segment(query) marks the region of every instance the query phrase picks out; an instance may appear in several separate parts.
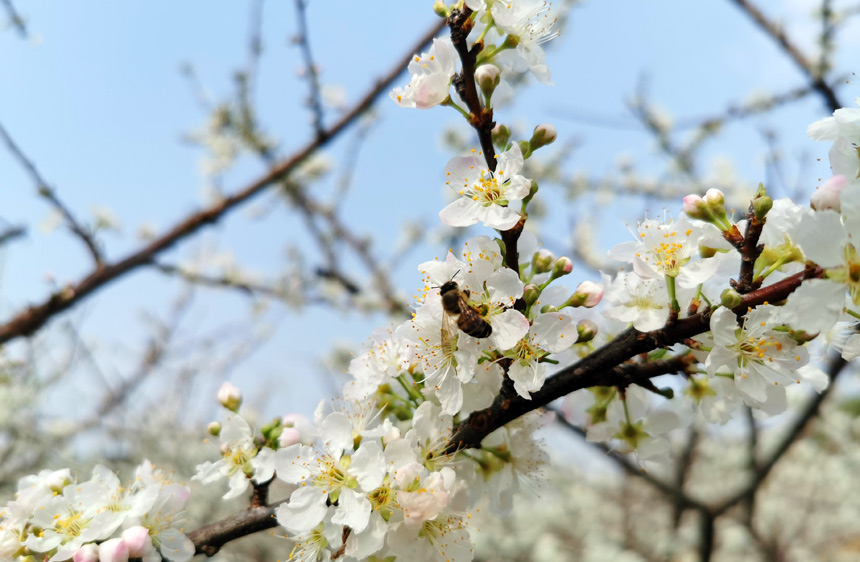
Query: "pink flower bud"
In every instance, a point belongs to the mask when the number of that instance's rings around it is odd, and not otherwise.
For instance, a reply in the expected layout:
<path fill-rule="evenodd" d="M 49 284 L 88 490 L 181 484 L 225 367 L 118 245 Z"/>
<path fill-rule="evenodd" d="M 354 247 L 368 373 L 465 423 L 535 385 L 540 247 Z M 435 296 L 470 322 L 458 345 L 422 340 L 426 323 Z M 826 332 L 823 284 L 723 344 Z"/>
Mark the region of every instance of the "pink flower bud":
<path fill-rule="evenodd" d="M 589 281 L 583 281 L 577 288 L 575 294 L 584 297 L 582 305 L 588 308 L 595 306 L 601 301 L 603 294 L 603 285 Z"/>
<path fill-rule="evenodd" d="M 684 213 L 691 218 L 710 222 L 713 218 L 708 208 L 707 204 L 701 196 L 695 194 L 691 194 L 683 197 L 683 204 L 682 208 Z"/>
<path fill-rule="evenodd" d="M 93 543 L 89 543 L 81 546 L 76 552 L 73 557 L 73 562 L 99 562 L 99 546 Z"/>
<path fill-rule="evenodd" d="M 99 562 L 128 562 L 129 556 L 129 548 L 123 539 L 119 538 L 114 538 L 100 544 L 98 547 Z"/>
<path fill-rule="evenodd" d="M 569 258 L 565 257 L 558 258 L 553 266 L 552 277 L 557 278 L 568 274 L 572 271 L 573 267 L 573 263 Z"/>
<path fill-rule="evenodd" d="M 815 192 L 811 197 L 811 204 L 812 208 L 818 211 L 823 210 L 833 210 L 841 213 L 841 203 L 840 201 L 841 193 L 849 183 L 848 179 L 843 175 L 835 175 L 824 182 Z"/>
<path fill-rule="evenodd" d="M 242 398 L 240 390 L 229 382 L 224 382 L 218 392 L 217 397 L 220 404 L 227 409 L 237 413 L 242 400 Z"/>
<path fill-rule="evenodd" d="M 281 448 L 298 442 L 306 443 L 313 439 L 313 434 L 311 422 L 303 415 L 298 413 L 292 413 L 282 416 L 283 431 L 279 439 Z"/>
<path fill-rule="evenodd" d="M 127 529 L 122 533 L 122 539 L 126 544 L 128 548 L 128 553 L 129 557 L 138 558 L 142 558 L 154 549 L 148 528 L 140 526 L 135 526 Z"/>

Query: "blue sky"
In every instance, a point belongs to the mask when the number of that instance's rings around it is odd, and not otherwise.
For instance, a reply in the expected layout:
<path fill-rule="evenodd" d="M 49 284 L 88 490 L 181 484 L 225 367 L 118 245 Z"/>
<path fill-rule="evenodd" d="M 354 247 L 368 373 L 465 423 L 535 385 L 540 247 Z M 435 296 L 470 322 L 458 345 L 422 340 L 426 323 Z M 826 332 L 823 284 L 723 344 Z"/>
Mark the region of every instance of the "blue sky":
<path fill-rule="evenodd" d="M 101 239 L 110 258 L 121 257 L 141 244 L 134 235 L 139 224 L 152 223 L 162 230 L 204 203 L 199 149 L 183 141 L 183 136 L 207 121 L 179 68 L 191 63 L 214 102 L 228 100 L 233 91 L 232 76 L 247 60 L 249 2 L 213 3 L 199 0 L 173 3 L 133 1 L 111 3 L 19 2 L 17 7 L 28 20 L 32 38 L 23 41 L 11 29 L 0 33 L 0 121 L 78 216 L 87 219 L 93 205 L 109 206 L 123 222 L 123 235 L 105 234 Z M 637 130 L 626 106 L 641 76 L 649 76 L 651 98 L 680 118 L 717 114 L 729 103 L 743 102 L 754 92 L 776 93 L 805 84 L 802 74 L 731 2 L 706 2 L 617 0 L 586 2 L 576 8 L 548 54 L 555 87 L 530 83 L 516 105 L 498 109 L 496 119 L 529 129 L 542 121 L 556 124 L 561 138 L 580 141 L 566 168 L 599 175 L 613 169 L 620 154 L 632 159 L 643 170 L 658 175 L 665 162 L 656 152 L 651 137 Z M 378 118 L 353 170 L 353 187 L 341 208 L 354 231 L 371 235 L 381 256 L 388 255 L 404 221 L 420 219 L 433 226 L 445 200 L 439 176 L 450 155 L 438 138 L 444 126 L 459 125 L 452 110 L 406 111 L 383 99 L 376 109 Z M 269 312 L 278 323 L 273 339 L 229 375 L 251 395 L 265 396 L 264 416 L 297 410 L 309 413 L 332 389 L 318 362 L 339 341 L 358 347 L 382 319 L 340 314 L 317 307 L 298 314 L 277 309 Z M 355 100 L 435 21 L 428 2 L 369 3 L 316 1 L 308 9 L 312 45 L 325 85 L 342 87 L 349 102 Z M 50 209 L 34 195 L 34 186 L 5 150 L 0 150 L 0 219 L 28 226 L 28 237 L 6 249 L 0 286 L 0 314 L 4 318 L 49 294 L 48 272 L 60 283 L 80 278 L 91 265 L 80 244 L 60 230 L 46 233 L 38 228 Z M 705 161 L 723 157 L 733 160 L 737 173 L 751 184 L 766 180 L 764 131 L 777 131 L 792 182 L 810 191 L 826 173 L 826 147 L 805 138 L 807 124 L 829 113 L 818 98 L 810 97 L 767 115 L 730 126 L 704 149 Z M 147 331 L 140 317 L 146 311 L 163 316 L 180 283 L 143 269 L 107 287 L 69 315 L 88 341 L 98 341 L 105 372 L 129 374 Z M 308 87 L 296 74 L 303 62 L 291 40 L 297 26 L 291 2 L 266 2 L 264 9 L 263 45 L 257 90 L 261 122 L 287 154 L 311 139 L 310 116 L 302 106 Z M 296 215 L 280 208 L 262 220 L 249 220 L 246 207 L 170 252 L 169 261 L 183 261 L 208 245 L 232 252 L 245 267 L 264 273 L 279 269 L 287 243 L 306 248 L 308 239 Z M 204 288 L 181 331 L 186 338 L 248 314 L 247 298 Z M 815 27 L 807 21 L 812 2 L 768 2 L 769 13 L 799 34 L 799 44 L 812 52 Z M 446 250 L 424 245 L 392 273 L 392 283 L 406 296 L 418 286 L 417 264 Z M 602 218 L 606 245 L 624 238 L 624 225 L 640 216 L 642 208 L 628 205 Z M 222 180 L 226 193 L 240 188 L 263 172 L 260 163 L 246 158 Z M 558 207 L 546 227 L 554 239 L 565 240 L 567 223 L 590 206 Z M 838 37 L 849 45 L 836 67 L 848 73 L 854 36 L 848 28 Z M 332 162 L 342 162 L 350 134 L 325 151 Z M 85 382 L 75 386 L 84 398 L 98 396 L 99 388 Z M 840 92 L 846 105 L 858 94 L 855 83 Z M 274 199 L 266 194 L 250 204 L 252 210 L 269 206 Z M 332 189 L 332 180 L 316 188 L 321 198 Z M 594 121 L 611 121 L 620 127 L 595 126 Z M 571 285 L 588 276 L 578 271 Z M 221 382 L 210 380 L 208 392 Z"/>

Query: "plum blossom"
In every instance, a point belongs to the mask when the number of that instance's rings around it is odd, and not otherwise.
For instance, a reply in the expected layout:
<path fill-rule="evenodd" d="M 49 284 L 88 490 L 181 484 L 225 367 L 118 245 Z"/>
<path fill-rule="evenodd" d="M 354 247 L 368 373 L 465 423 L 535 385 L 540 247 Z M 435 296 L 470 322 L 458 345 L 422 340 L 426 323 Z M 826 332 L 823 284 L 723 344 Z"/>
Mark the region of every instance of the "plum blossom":
<path fill-rule="evenodd" d="M 408 66 L 411 77 L 410 83 L 404 88 L 394 88 L 390 94 L 391 99 L 402 107 L 410 108 L 427 109 L 438 105 L 446 100 L 449 96 L 451 80 L 456 71 L 457 54 L 449 39 L 434 39 L 429 52 L 416 55 Z"/>
<path fill-rule="evenodd" d="M 658 279 L 646 279 L 632 273 L 619 272 L 614 280 L 610 280 L 608 276 L 604 275 L 605 299 L 611 306 L 602 311 L 605 317 L 631 324 L 639 331 L 649 331 L 661 328 L 666 322 L 669 316 L 670 306 L 667 290 L 664 282 Z"/>
<path fill-rule="evenodd" d="M 207 461 L 197 466 L 197 474 L 191 479 L 199 480 L 205 484 L 211 483 L 223 478 L 228 478 L 229 490 L 223 497 L 229 499 L 238 496 L 246 490 L 252 477 L 257 482 L 265 482 L 272 478 L 274 469 L 273 462 L 273 450 L 266 447 L 259 448 L 254 442 L 253 433 L 248 423 L 238 415 L 228 415 L 225 420 L 219 436 L 221 445 L 222 458 L 214 463 Z"/>
<path fill-rule="evenodd" d="M 480 154 L 463 157 L 456 157 L 449 161 L 444 170 L 446 185 L 458 191 L 460 196 L 447 206 L 440 213 L 440 217 L 445 224 L 456 227 L 465 227 L 481 222 L 487 227 L 502 230 L 507 230 L 515 226 L 520 219 L 519 213 L 515 208 L 516 204 L 528 195 L 532 182 L 518 173 L 523 169 L 524 162 L 522 153 L 518 144 L 514 142 L 510 149 L 498 155 L 496 170 L 491 172 Z"/>
<path fill-rule="evenodd" d="M 501 63 L 509 62 L 513 70 L 520 71 L 527 69 L 542 83 L 551 85 L 551 72 L 545 63 L 546 56 L 541 45 L 560 35 L 555 28 L 557 19 L 552 13 L 551 4 L 543 0 L 508 0 L 494 2 L 490 9 L 495 25 L 510 37 L 505 43 L 516 45 L 515 52 L 505 51 L 496 56 Z"/>
<path fill-rule="evenodd" d="M 713 347 L 705 362 L 705 367 L 710 377 L 727 373 L 721 369 L 728 369 L 728 374 L 733 377 L 737 389 L 751 406 L 766 401 L 768 386 L 788 385 L 800 381 L 797 370 L 808 362 L 809 357 L 807 348 L 798 345 L 786 332 L 775 330 L 781 327 L 778 318 L 778 308 L 770 305 L 762 305 L 748 312 L 739 328 L 735 313 L 722 307 L 712 315 L 710 325 L 713 336 Z"/>
<path fill-rule="evenodd" d="M 517 393 L 524 398 L 530 399 L 530 393 L 539 390 L 543 385 L 546 378 L 547 365 L 540 360 L 552 353 L 559 353 L 566 350 L 576 342 L 577 336 L 576 326 L 572 317 L 566 314 L 556 312 L 540 314 L 536 317 L 527 334 L 513 349 L 504 354 L 513 359 L 508 375 L 514 383 L 514 387 Z"/>

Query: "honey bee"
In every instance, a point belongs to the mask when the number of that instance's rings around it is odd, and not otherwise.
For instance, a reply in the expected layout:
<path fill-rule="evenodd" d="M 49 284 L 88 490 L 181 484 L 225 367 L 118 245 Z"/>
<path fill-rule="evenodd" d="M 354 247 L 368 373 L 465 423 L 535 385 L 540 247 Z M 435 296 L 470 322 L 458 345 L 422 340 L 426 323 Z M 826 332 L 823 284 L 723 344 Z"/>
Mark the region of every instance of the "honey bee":
<path fill-rule="evenodd" d="M 492 332 L 492 326 L 484 319 L 476 308 L 468 303 L 469 291 L 459 289 L 459 285 L 452 280 L 443 284 L 440 289 L 443 311 L 443 325 L 442 329 L 443 343 L 450 340 L 458 328 L 470 336 L 477 338 L 485 338 L 490 336 Z"/>

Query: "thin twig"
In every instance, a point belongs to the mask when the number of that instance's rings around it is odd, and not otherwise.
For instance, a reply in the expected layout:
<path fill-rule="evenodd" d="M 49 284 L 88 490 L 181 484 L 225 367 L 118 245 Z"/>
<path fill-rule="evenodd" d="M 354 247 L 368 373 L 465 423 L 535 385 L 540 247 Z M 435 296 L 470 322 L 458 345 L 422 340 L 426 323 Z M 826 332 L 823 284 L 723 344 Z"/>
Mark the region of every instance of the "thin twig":
<path fill-rule="evenodd" d="M 307 102 L 312 112 L 314 130 L 318 136 L 324 134 L 324 115 L 321 90 L 317 68 L 312 55 L 306 17 L 306 11 L 307 5 L 306 0 L 295 0 L 299 31 L 295 41 L 299 46 L 304 60 L 306 75 L 310 88 L 310 92 Z"/>
<path fill-rule="evenodd" d="M 795 63 L 807 78 L 812 86 L 822 97 L 831 111 L 835 111 L 843 106 L 835 92 L 826 82 L 823 75 L 818 73 L 818 67 L 812 63 L 809 59 L 791 40 L 779 25 L 769 20 L 759 8 L 749 0 L 731 0 L 754 21 L 773 39 L 779 44 L 782 49 Z"/>
<path fill-rule="evenodd" d="M 30 176 L 36 186 L 38 194 L 48 200 L 51 204 L 63 217 L 68 228 L 83 242 L 94 261 L 97 269 L 103 264 L 103 259 L 91 232 L 82 227 L 69 210 L 61 201 L 56 194 L 40 174 L 33 163 L 26 156 L 14 141 L 4 127 L 0 123 L 0 134 L 11 153 Z"/>
<path fill-rule="evenodd" d="M 12 0 L 2 0 L 2 3 L 5 8 L 11 24 L 16 28 L 22 39 L 26 39 L 28 36 L 28 31 L 24 20 L 17 11 L 12 3 Z"/>

